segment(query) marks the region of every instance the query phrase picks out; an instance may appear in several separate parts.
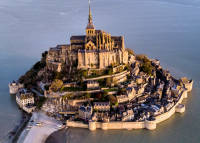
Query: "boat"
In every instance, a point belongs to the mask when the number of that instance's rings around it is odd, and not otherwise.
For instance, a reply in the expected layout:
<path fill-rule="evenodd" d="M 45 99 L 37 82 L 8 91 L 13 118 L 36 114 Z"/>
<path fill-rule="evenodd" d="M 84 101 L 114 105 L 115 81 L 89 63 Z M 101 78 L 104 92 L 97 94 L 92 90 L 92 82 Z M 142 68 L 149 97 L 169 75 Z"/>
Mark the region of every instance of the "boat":
<path fill-rule="evenodd" d="M 10 83 L 9 83 L 8 87 L 9 85 L 9 93 L 12 94 L 17 94 L 17 93 L 19 89 L 24 87 L 24 85 L 19 83 L 15 81 L 14 81 Z"/>

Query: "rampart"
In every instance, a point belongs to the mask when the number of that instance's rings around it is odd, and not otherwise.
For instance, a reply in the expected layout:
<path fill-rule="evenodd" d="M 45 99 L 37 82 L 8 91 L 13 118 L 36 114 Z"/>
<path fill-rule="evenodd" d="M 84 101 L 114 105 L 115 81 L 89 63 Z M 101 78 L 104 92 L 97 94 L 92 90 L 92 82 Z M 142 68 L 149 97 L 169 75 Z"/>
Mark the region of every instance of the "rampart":
<path fill-rule="evenodd" d="M 89 130 L 93 131 L 97 129 L 107 130 L 112 129 L 112 130 L 121 129 L 129 129 L 127 130 L 136 129 L 145 129 L 152 130 L 156 129 L 157 124 L 168 119 L 169 118 L 176 112 L 177 112 L 181 113 L 185 111 L 185 107 L 183 106 L 179 106 L 185 97 L 186 99 L 188 95 L 189 90 L 190 92 L 192 88 L 192 87 L 188 90 L 189 89 L 184 90 L 181 92 L 181 96 L 179 100 L 169 111 L 157 116 L 156 116 L 154 121 L 146 121 L 148 120 L 141 122 L 120 122 L 122 121 L 116 122 L 110 122 L 106 123 L 102 122 L 96 122 L 90 121 L 89 124 L 85 124 L 81 122 L 69 121 L 67 121 L 67 126 L 70 127 L 88 128 Z M 183 107 L 183 110 L 180 109 L 180 107 Z M 193 84 L 192 82 L 191 84 Z"/>
<path fill-rule="evenodd" d="M 85 79 L 85 81 L 94 80 L 98 80 L 108 78 L 119 78 L 123 76 L 129 75 L 130 73 L 130 71 L 126 71 L 128 70 L 124 71 L 123 72 L 111 75 L 107 75 L 98 77 Z"/>

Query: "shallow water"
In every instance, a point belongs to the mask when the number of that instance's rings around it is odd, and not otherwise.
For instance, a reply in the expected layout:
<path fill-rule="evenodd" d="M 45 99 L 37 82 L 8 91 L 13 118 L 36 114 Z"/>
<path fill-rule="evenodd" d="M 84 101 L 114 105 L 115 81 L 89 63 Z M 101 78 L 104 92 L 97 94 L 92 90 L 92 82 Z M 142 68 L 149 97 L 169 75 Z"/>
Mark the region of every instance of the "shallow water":
<path fill-rule="evenodd" d="M 200 34 L 200 0 L 125 0 L 92 0 L 92 13 L 94 17 L 94 22 L 96 29 L 103 29 L 109 32 L 113 35 L 125 35 L 126 47 L 134 49 L 136 53 L 144 53 L 151 57 L 160 59 L 162 65 L 169 70 L 177 77 L 186 76 L 195 80 L 194 90 L 191 95 L 186 101 L 186 112 L 182 115 L 177 114 L 167 121 L 160 124 L 155 131 L 150 132 L 145 130 L 131 131 L 104 131 L 98 130 L 95 132 L 90 132 L 86 130 L 78 129 L 70 129 L 70 133 L 67 132 L 70 143 L 83 142 L 108 142 L 117 143 L 122 142 L 126 143 L 133 142 L 198 142 L 200 127 L 200 114 L 199 110 L 200 92 L 200 63 L 200 42 L 199 38 Z M 87 0 L 75 0 L 71 1 L 67 0 L 52 1 L 48 0 L 0 0 L 0 83 L 0 126 L 0 138 L 6 135 L 19 121 L 21 114 L 15 103 L 15 98 L 9 95 L 8 90 L 8 82 L 17 78 L 31 67 L 35 62 L 39 60 L 42 52 L 55 45 L 69 43 L 70 35 L 79 34 L 83 34 L 87 23 L 87 17 L 88 13 Z"/>

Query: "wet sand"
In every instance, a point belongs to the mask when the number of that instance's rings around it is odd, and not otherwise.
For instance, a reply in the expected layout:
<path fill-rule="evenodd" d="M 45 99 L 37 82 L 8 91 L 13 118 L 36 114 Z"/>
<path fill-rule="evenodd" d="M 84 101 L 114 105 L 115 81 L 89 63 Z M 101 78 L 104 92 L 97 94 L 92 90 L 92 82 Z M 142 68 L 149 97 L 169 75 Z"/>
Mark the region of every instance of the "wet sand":
<path fill-rule="evenodd" d="M 69 130 L 70 129 L 63 129 L 58 131 L 57 131 L 53 133 L 46 139 L 45 143 L 67 143 L 67 134 Z"/>

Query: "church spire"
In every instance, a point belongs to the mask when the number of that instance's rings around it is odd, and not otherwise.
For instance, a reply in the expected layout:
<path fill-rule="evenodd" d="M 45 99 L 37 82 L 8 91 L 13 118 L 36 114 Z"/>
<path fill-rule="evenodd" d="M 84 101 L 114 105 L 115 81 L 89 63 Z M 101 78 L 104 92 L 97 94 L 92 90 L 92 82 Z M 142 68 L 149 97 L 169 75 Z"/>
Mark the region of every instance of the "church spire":
<path fill-rule="evenodd" d="M 89 11 L 88 24 L 86 29 L 94 29 L 94 27 L 92 19 L 91 7 L 90 2 L 91 4 L 90 0 L 88 0 L 89 4 Z"/>
<path fill-rule="evenodd" d="M 88 23 L 92 23 L 92 15 L 91 11 L 90 0 L 89 1 L 89 12 Z"/>

